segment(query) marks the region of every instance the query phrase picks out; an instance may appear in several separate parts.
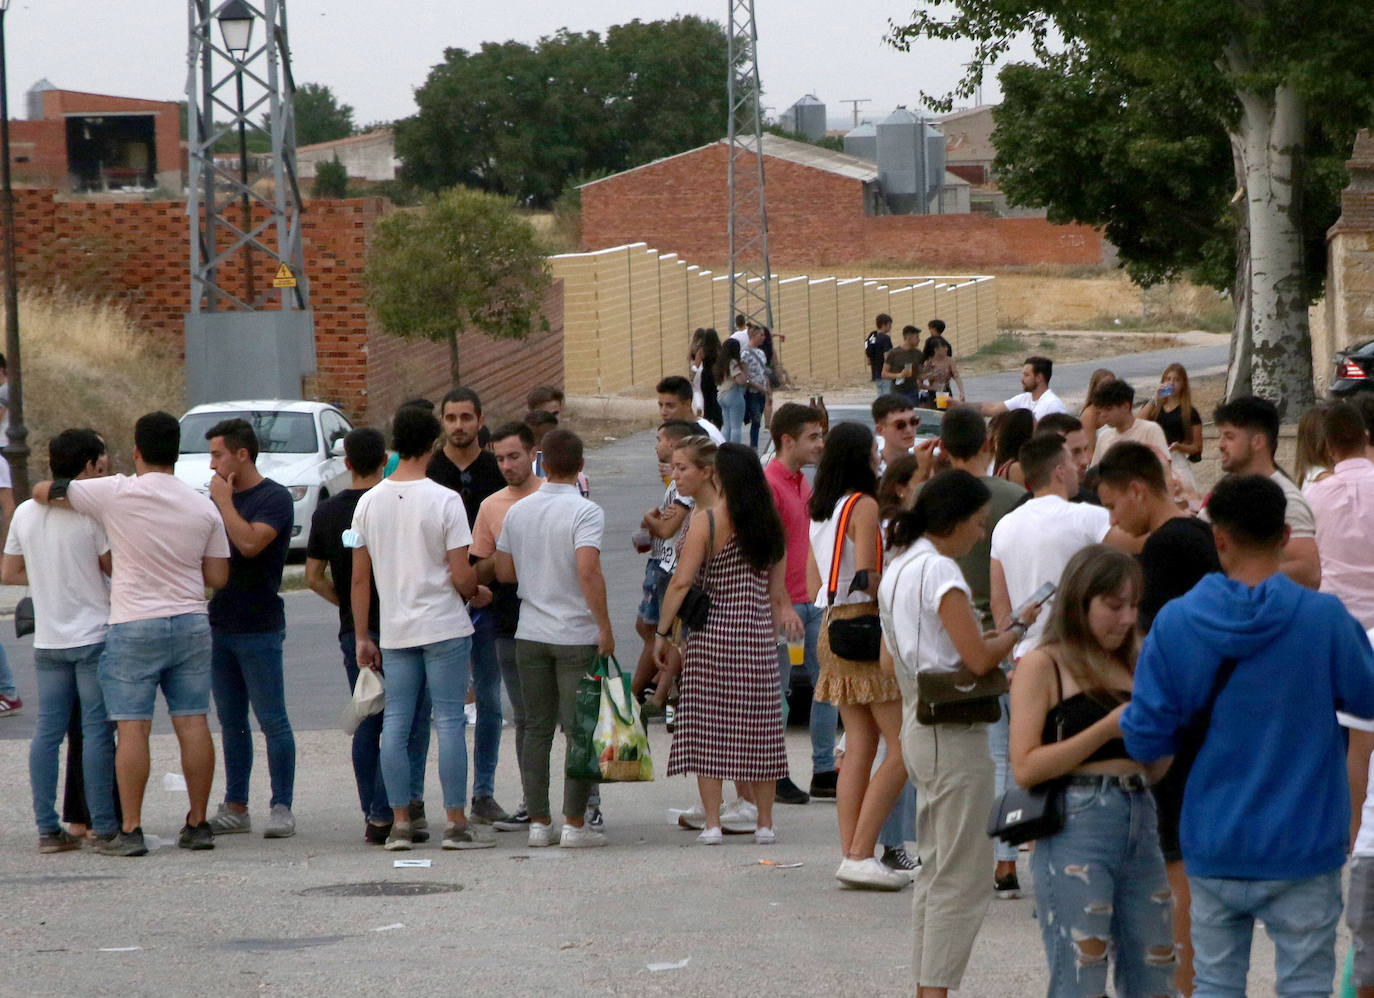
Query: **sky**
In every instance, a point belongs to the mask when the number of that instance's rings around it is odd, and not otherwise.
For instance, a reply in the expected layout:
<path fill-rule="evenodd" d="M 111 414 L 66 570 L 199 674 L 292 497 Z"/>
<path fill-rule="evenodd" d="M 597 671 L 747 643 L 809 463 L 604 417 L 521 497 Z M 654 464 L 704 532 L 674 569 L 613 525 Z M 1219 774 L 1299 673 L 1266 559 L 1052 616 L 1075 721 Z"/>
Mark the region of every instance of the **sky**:
<path fill-rule="evenodd" d="M 413 92 L 449 47 L 477 49 L 483 41 L 517 40 L 531 43 L 562 28 L 599 31 L 636 18 L 646 21 L 692 13 L 724 23 L 730 0 L 581 0 L 567 7 L 544 0 L 504 0 L 460 5 L 452 0 L 287 0 L 288 27 L 295 80 L 329 85 L 339 100 L 353 106 L 358 126 L 414 114 Z M 755 0 L 761 77 L 771 118 L 805 94 L 814 92 L 826 105 L 832 129 L 852 123 L 849 98 L 870 98 L 861 108 L 861 119 L 879 121 L 900 103 L 917 109 L 920 90 L 943 93 L 953 87 L 972 51 L 971 43 L 924 43 L 906 54 L 882 43 L 889 19 L 909 16 L 913 0 Z M 24 93 L 42 77 L 59 88 L 149 99 L 183 99 L 187 73 L 187 4 L 182 0 L 144 0 L 120 4 L 75 0 L 14 0 L 5 18 L 11 117 L 24 117 Z M 996 82 L 990 73 L 982 101 L 997 102 Z"/>

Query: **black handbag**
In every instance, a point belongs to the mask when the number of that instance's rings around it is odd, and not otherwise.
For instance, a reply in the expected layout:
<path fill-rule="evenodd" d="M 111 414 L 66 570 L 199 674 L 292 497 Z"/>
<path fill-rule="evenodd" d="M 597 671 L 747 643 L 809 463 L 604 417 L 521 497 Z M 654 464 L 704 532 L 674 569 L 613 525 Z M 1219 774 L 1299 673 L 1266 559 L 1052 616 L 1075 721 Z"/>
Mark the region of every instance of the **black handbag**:
<path fill-rule="evenodd" d="M 1017 845 L 1038 839 L 1049 837 L 1063 830 L 1065 819 L 1063 793 L 1065 782 L 1064 778 L 1054 778 L 1030 788 L 1023 788 L 1013 783 L 993 805 L 988 820 L 987 833 L 989 837 L 998 838 L 1009 845 Z M 1054 665 L 1059 704 L 1064 700 L 1057 662 Z M 1056 741 L 1063 741 L 1063 714 L 1056 719 Z"/>
<path fill-rule="evenodd" d="M 837 518 L 835 544 L 827 585 L 827 633 L 831 652 L 841 658 L 852 661 L 876 663 L 879 657 L 882 635 L 882 626 L 878 615 L 876 603 L 872 605 L 872 612 L 861 616 L 828 620 L 828 610 L 833 608 L 837 590 L 843 544 L 852 511 L 863 493 L 855 492 L 846 500 Z M 880 531 L 878 537 L 877 572 L 882 570 L 882 540 Z"/>
<path fill-rule="evenodd" d="M 704 629 L 707 623 L 710 609 L 710 597 L 704 587 L 694 581 L 685 594 L 677 612 L 677 617 L 688 631 L 698 631 Z M 701 567 L 703 572 L 712 554 L 714 543 L 714 519 L 712 510 L 706 510 L 709 531 L 707 551 Z"/>
<path fill-rule="evenodd" d="M 14 623 L 17 637 L 21 638 L 35 632 L 35 619 L 34 604 L 31 596 L 25 596 L 17 604 L 14 613 Z"/>

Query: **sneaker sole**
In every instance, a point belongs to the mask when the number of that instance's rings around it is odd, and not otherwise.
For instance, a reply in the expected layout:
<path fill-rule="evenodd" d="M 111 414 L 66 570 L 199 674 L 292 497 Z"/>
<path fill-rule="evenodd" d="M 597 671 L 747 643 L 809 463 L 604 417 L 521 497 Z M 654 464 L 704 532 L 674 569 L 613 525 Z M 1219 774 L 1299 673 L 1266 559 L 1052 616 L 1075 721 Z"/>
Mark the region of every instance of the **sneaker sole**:
<path fill-rule="evenodd" d="M 504 832 L 516 832 L 521 831 L 528 832 L 529 824 L 526 822 L 494 822 L 491 826 L 495 831 Z"/>
<path fill-rule="evenodd" d="M 388 851 L 409 851 L 412 847 L 412 843 L 408 841 L 397 841 L 395 842 L 388 842 L 384 845 L 384 849 Z"/>
<path fill-rule="evenodd" d="M 844 889 L 863 890 L 891 892 L 898 892 L 905 888 L 911 881 L 905 881 L 901 884 L 882 884 L 866 881 L 850 880 L 838 877 L 836 878 Z"/>
<path fill-rule="evenodd" d="M 1013 900 L 1021 898 L 1021 891 L 1019 890 L 1011 890 L 995 891 L 995 897 L 1000 900 Z"/>
<path fill-rule="evenodd" d="M 609 844 L 605 841 L 595 842 L 566 842 L 559 841 L 559 847 L 565 849 L 576 849 L 599 848 L 604 847 Z"/>
<path fill-rule="evenodd" d="M 136 851 L 122 851 L 98 850 L 99 854 L 107 856 L 118 857 L 140 857 L 148 854 L 148 850 L 146 847 Z"/>
<path fill-rule="evenodd" d="M 177 844 L 179 848 L 185 849 L 189 851 L 206 851 L 215 849 L 213 841 L 206 843 L 192 842 L 194 841 L 183 842 L 179 840 Z"/>
<path fill-rule="evenodd" d="M 81 841 L 70 842 L 56 845 L 40 845 L 37 851 L 41 854 L 54 854 L 69 851 L 77 851 L 81 849 Z"/>
<path fill-rule="evenodd" d="M 699 821 L 690 819 L 685 815 L 679 815 L 677 819 L 678 826 L 683 829 L 700 831 L 705 828 L 704 820 Z"/>
<path fill-rule="evenodd" d="M 462 841 L 444 840 L 442 843 L 442 849 L 447 850 L 474 850 L 494 848 L 497 843 L 490 841 L 474 841 L 470 842 Z"/>
<path fill-rule="evenodd" d="M 297 833 L 294 828 L 290 830 L 275 830 L 271 829 L 264 831 L 263 838 L 268 839 L 280 839 L 292 837 Z"/>
<path fill-rule="evenodd" d="M 250 825 L 221 828 L 217 826 L 211 821 L 211 829 L 213 834 L 217 836 L 236 834 L 247 834 L 252 830 Z"/>

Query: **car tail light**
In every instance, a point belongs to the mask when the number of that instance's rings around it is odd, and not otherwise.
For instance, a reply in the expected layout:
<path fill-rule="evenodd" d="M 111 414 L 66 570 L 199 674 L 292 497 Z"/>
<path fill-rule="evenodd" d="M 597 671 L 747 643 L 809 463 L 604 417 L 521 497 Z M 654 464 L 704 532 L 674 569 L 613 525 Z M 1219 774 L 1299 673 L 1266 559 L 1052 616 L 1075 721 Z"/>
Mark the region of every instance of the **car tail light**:
<path fill-rule="evenodd" d="M 1351 380 L 1365 380 L 1370 376 L 1358 362 L 1352 358 L 1345 358 L 1338 364 L 1338 377 L 1342 379 Z"/>

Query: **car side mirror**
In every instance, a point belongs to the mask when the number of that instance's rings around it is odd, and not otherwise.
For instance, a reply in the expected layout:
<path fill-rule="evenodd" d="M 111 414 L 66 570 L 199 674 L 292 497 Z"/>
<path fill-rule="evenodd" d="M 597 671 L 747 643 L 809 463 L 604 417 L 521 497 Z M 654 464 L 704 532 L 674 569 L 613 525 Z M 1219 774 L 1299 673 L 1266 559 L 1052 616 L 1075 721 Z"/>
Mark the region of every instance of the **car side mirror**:
<path fill-rule="evenodd" d="M 344 438 L 340 436 L 335 438 L 330 448 L 331 455 L 335 457 L 343 457 L 345 453 L 344 446 Z"/>

